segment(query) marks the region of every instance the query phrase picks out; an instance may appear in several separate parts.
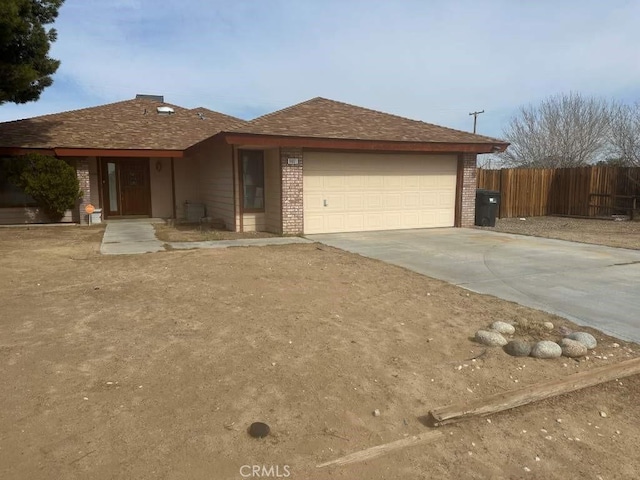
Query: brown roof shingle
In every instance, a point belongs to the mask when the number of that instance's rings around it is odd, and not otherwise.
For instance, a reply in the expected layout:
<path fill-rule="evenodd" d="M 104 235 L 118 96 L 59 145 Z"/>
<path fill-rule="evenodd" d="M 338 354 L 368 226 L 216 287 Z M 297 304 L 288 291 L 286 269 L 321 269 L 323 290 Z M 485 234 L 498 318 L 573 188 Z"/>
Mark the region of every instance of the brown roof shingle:
<path fill-rule="evenodd" d="M 233 133 L 246 133 L 250 134 L 337 139 L 409 142 L 444 143 L 470 143 L 505 144 L 501 140 L 457 130 L 423 122 L 319 97 L 312 99 L 275 112 L 264 115 L 232 130 Z"/>
<path fill-rule="evenodd" d="M 245 123 L 243 120 L 203 108 L 189 109 L 153 100 L 135 99 L 105 105 L 9 122 L 0 123 L 0 147 L 19 148 L 40 148 L 44 149 L 57 148 L 168 150 L 184 150 L 222 131 L 235 128 Z M 175 113 L 168 115 L 159 115 L 156 109 L 160 106 L 170 106 Z"/>

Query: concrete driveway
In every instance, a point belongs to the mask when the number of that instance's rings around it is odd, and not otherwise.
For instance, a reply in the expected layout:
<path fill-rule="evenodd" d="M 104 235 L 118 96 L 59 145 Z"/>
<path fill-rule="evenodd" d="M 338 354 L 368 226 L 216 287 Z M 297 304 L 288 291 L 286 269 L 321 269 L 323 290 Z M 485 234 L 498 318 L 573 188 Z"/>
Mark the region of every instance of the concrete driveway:
<path fill-rule="evenodd" d="M 475 292 L 488 294 L 562 316 L 580 324 L 590 326 L 622 339 L 640 342 L 640 251 L 468 229 L 431 229 L 357 233 L 308 235 L 309 239 L 348 251 L 404 267 L 422 274 L 449 282 Z"/>

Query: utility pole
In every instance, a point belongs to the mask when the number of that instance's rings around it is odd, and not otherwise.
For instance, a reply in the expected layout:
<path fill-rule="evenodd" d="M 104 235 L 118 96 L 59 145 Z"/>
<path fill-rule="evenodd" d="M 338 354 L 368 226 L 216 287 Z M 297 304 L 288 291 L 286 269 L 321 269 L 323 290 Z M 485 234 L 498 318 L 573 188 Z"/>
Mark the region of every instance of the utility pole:
<path fill-rule="evenodd" d="M 469 113 L 469 115 L 473 115 L 474 116 L 473 133 L 475 134 L 476 132 L 477 116 L 480 114 L 484 113 L 484 110 L 480 111 L 477 111 Z"/>

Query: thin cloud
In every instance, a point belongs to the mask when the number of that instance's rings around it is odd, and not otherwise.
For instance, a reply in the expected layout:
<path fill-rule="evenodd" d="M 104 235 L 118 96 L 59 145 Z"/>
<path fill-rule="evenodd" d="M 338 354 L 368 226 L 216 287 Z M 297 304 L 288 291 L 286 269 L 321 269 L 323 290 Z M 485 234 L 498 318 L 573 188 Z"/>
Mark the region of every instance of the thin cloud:
<path fill-rule="evenodd" d="M 473 128 L 468 112 L 485 109 L 478 122 L 479 132 L 500 137 L 502 127 L 517 107 L 563 91 L 579 91 L 584 94 L 629 100 L 640 98 L 640 60 L 637 48 L 640 38 L 635 20 L 640 17 L 640 3 L 623 1 L 597 2 L 428 1 L 381 2 L 359 1 L 231 1 L 227 2 L 126 0 L 107 2 L 92 0 L 66 0 L 56 24 L 60 36 L 51 54 L 63 61 L 54 83 L 38 103 L 21 106 L 0 106 L 0 121 L 131 98 L 138 92 L 164 94 L 167 101 L 188 107 L 203 106 L 238 116 L 260 114 L 316 96 L 323 96 L 466 130 Z"/>

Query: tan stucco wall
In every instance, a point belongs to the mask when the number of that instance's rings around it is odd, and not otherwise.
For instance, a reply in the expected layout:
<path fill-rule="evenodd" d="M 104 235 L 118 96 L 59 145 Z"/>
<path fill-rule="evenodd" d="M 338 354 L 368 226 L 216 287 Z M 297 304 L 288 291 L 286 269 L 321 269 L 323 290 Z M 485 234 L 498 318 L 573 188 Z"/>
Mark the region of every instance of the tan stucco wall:
<path fill-rule="evenodd" d="M 205 204 L 207 216 L 224 222 L 227 229 L 234 231 L 236 227 L 236 221 L 234 213 L 233 188 L 232 147 L 217 139 L 209 139 L 190 150 L 189 155 L 197 161 L 197 167 L 199 171 L 199 201 Z"/>
<path fill-rule="evenodd" d="M 194 203 L 201 203 L 201 198 L 199 192 L 199 183 L 198 160 L 190 155 L 182 158 L 178 158 L 174 159 L 175 189 L 176 213 L 177 219 L 182 220 L 186 219 L 186 215 L 185 202 Z"/>
<path fill-rule="evenodd" d="M 150 164 L 149 168 L 150 174 L 151 201 L 152 217 L 159 218 L 173 218 L 172 195 L 171 170 L 171 158 L 150 158 Z M 158 169 L 157 165 L 161 166 Z"/>

